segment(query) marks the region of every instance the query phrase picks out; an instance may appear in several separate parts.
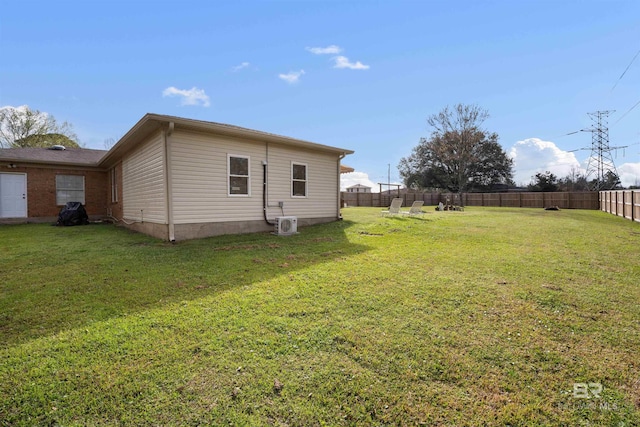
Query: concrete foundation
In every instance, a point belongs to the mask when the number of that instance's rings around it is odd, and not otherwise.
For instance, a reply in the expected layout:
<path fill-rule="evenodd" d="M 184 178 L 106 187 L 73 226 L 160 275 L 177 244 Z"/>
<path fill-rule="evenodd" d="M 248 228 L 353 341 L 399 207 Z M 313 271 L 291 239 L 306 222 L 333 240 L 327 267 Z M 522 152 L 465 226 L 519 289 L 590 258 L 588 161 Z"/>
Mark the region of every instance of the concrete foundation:
<path fill-rule="evenodd" d="M 176 241 L 188 240 L 193 239 L 220 235 L 253 233 L 258 232 L 269 232 L 274 231 L 274 226 L 268 224 L 264 221 L 239 221 L 235 222 L 206 223 L 186 224 L 175 224 L 175 237 Z M 310 225 L 335 221 L 337 218 L 298 218 L 298 227 L 302 227 Z"/>
<path fill-rule="evenodd" d="M 0 218 L 0 224 L 23 224 L 32 223 L 36 224 L 43 223 L 49 223 L 54 224 L 58 221 L 58 216 L 47 216 L 45 217 L 40 217 L 18 218 Z M 89 215 L 89 221 L 100 221 L 106 219 L 101 215 Z"/>
<path fill-rule="evenodd" d="M 174 228 L 175 241 L 180 241 L 221 235 L 236 234 L 242 234 L 260 232 L 269 232 L 274 231 L 274 226 L 268 224 L 264 221 L 236 221 L 232 222 L 223 222 L 180 224 L 176 224 Z M 128 224 L 118 223 L 132 230 L 150 235 L 157 238 L 165 240 L 169 240 L 168 224 L 140 223 Z M 332 217 L 330 218 L 298 218 L 298 227 L 302 227 L 315 224 L 331 222 L 338 219 Z"/>
<path fill-rule="evenodd" d="M 210 223 L 175 224 L 175 240 L 179 241 L 223 235 L 234 234 L 242 234 L 260 232 L 274 232 L 274 226 L 262 221 L 242 221 Z M 120 221 L 117 225 L 167 241 L 169 240 L 169 232 L 167 224 L 159 224 L 150 222 L 127 224 Z M 38 217 L 34 218 L 0 219 L 0 224 L 37 223 L 48 223 L 55 224 L 57 217 Z M 300 233 L 300 228 L 311 225 L 336 221 L 337 218 L 332 217 L 324 218 L 298 218 L 298 228 Z M 90 215 L 90 221 L 97 221 L 104 218 Z"/>
<path fill-rule="evenodd" d="M 168 228 L 167 224 L 161 224 L 148 222 L 128 224 L 122 222 L 117 223 L 131 230 L 145 234 L 164 240 L 169 240 Z"/>

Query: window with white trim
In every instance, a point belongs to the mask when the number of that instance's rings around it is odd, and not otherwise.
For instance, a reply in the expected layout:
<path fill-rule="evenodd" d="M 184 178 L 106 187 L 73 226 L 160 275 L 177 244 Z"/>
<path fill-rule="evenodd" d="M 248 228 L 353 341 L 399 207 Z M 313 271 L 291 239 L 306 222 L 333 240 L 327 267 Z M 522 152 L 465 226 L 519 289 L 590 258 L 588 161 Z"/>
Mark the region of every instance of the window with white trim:
<path fill-rule="evenodd" d="M 234 155 L 228 154 L 228 196 L 250 196 L 250 160 L 248 156 Z"/>
<path fill-rule="evenodd" d="M 85 177 L 81 175 L 56 175 L 56 204 L 59 206 L 65 205 L 69 202 L 79 202 L 85 205 Z"/>
<path fill-rule="evenodd" d="M 307 197 L 307 164 L 299 163 L 292 162 L 291 172 L 292 180 L 292 197 Z"/>

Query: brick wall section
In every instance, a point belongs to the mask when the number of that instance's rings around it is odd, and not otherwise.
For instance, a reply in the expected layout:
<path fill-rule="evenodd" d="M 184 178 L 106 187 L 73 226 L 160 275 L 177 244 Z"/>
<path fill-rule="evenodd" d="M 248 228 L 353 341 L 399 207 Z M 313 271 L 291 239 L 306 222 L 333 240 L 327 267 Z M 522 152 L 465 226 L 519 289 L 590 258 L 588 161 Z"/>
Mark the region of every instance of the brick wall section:
<path fill-rule="evenodd" d="M 61 207 L 56 205 L 56 175 L 60 174 L 69 175 L 80 175 L 85 176 L 85 207 L 89 216 L 105 216 L 107 212 L 107 195 L 109 191 L 107 173 L 96 169 L 31 167 L 20 167 L 10 170 L 14 172 L 23 172 L 27 174 L 27 190 L 28 218 L 47 217 L 57 217 Z"/>

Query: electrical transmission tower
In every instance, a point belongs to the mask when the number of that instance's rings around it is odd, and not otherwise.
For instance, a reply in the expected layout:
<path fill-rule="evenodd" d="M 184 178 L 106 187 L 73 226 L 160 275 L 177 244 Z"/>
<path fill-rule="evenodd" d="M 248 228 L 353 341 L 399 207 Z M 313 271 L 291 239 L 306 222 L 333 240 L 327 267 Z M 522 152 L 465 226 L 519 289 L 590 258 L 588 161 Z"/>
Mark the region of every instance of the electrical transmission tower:
<path fill-rule="evenodd" d="M 588 113 L 593 122 L 592 127 L 581 131 L 592 132 L 592 137 L 591 154 L 589 158 L 586 174 L 587 180 L 591 176 L 596 176 L 590 189 L 595 191 L 612 189 L 620 183 L 619 176 L 616 169 L 611 152 L 618 149 L 627 147 L 610 147 L 609 142 L 609 133 L 607 121 L 607 116 L 615 111 L 597 111 L 593 113 Z"/>

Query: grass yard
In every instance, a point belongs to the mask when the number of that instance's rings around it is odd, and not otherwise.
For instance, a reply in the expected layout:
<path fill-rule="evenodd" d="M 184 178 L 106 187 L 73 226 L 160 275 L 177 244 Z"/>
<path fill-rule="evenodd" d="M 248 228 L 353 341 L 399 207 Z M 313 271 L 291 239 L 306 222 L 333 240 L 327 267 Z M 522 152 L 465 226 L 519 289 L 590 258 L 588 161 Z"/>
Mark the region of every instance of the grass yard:
<path fill-rule="evenodd" d="M 597 211 L 490 208 L 469 208 L 464 212 L 429 212 L 421 217 L 381 217 L 376 208 L 344 208 L 345 221 L 305 228 L 292 238 L 261 234 L 210 238 L 173 245 L 108 225 L 62 228 L 40 225 L 0 226 L 0 426 L 184 425 L 293 426 L 389 425 L 468 426 L 600 426 L 627 427 L 640 425 L 640 224 Z"/>

